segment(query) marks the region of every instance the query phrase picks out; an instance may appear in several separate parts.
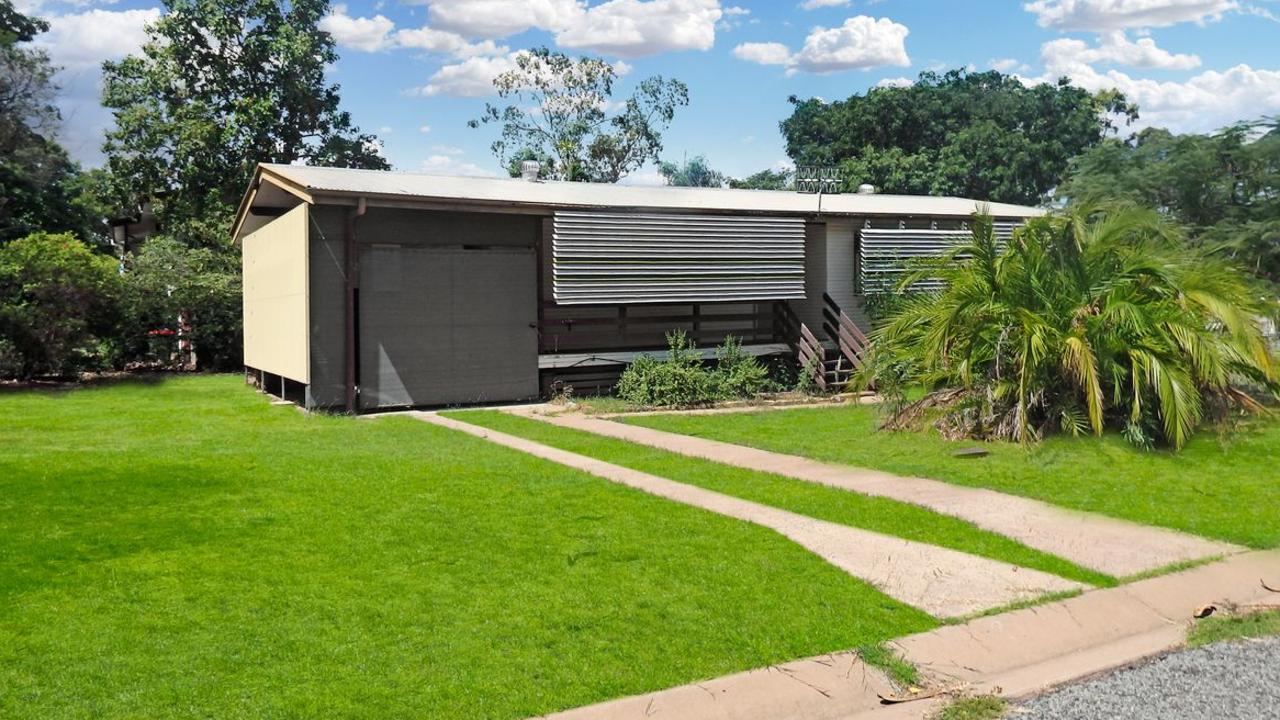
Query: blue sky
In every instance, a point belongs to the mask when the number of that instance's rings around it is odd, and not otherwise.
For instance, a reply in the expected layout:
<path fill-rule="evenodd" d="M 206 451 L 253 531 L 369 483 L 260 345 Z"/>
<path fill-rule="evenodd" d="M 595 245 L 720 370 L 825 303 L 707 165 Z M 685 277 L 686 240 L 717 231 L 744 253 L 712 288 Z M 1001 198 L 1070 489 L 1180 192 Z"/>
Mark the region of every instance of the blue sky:
<path fill-rule="evenodd" d="M 1237 119 L 1280 114 L 1280 1 L 1263 0 L 1034 0 L 1027 2 L 900 0 L 609 0 L 353 0 L 335 7 L 324 23 L 338 42 L 341 59 L 330 73 L 358 124 L 382 137 L 385 153 L 397 169 L 455 174 L 498 173 L 499 167 L 487 148 L 496 130 L 465 126 L 483 107 L 490 77 L 510 64 L 511 53 L 537 45 L 624 62 L 623 96 L 638 79 L 658 74 L 686 81 L 692 99 L 665 134 L 666 159 L 705 153 L 713 167 L 738 177 L 786 161 L 777 122 L 789 114 L 788 95 L 843 98 L 883 83 L 903 82 L 924 70 L 996 67 L 1035 83 L 1064 74 L 1088 88 L 1119 87 L 1142 107 L 1143 122 L 1185 131 L 1207 131 Z M 37 40 L 62 65 L 64 140 L 75 156 L 90 165 L 100 161 L 98 146 L 111 117 L 97 105 L 98 63 L 138 48 L 144 25 L 159 15 L 159 4 L 142 0 L 18 1 L 19 7 L 52 20 L 53 30 Z M 646 167 L 629 180 L 654 183 L 656 174 Z"/>

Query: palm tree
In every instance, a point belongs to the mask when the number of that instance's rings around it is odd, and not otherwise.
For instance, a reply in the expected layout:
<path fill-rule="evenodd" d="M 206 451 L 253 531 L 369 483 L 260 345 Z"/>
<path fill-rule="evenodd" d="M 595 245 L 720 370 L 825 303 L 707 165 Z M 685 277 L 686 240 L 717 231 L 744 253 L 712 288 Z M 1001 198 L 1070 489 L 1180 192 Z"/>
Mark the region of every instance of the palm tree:
<path fill-rule="evenodd" d="M 943 279 L 943 290 L 916 296 L 873 335 L 874 355 L 862 377 L 898 401 L 888 426 L 911 424 L 934 406 L 944 410 L 939 426 L 947 435 L 1033 440 L 1055 427 L 1075 433 L 1118 427 L 1133 441 L 1148 445 L 1157 436 L 1176 449 L 1183 445 L 1206 416 L 1232 407 L 1261 408 L 1246 389 L 1280 392 L 1276 365 L 1259 327 L 1258 318 L 1273 310 L 1239 271 L 1181 241 L 1178 229 L 1152 211 L 1128 207 L 1079 208 L 1030 220 L 1005 247 L 995 238 L 990 217 L 975 215 L 970 239 L 945 257 L 914 269 L 903 281 L 904 289 L 926 276 Z M 929 391 L 923 400 L 906 405 L 904 389 L 920 385 Z"/>

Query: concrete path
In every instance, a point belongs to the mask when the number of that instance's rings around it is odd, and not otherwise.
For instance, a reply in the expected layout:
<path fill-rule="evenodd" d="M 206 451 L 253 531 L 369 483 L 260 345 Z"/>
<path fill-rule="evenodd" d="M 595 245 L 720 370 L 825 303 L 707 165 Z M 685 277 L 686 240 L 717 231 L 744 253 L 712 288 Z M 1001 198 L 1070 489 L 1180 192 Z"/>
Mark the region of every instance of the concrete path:
<path fill-rule="evenodd" d="M 1111 589 L 1095 590 L 1063 601 L 981 618 L 904 638 L 890 644 L 936 685 L 969 694 L 995 693 L 1011 699 L 1023 698 L 1067 682 L 1088 677 L 1176 649 L 1184 643 L 1195 609 L 1207 604 L 1222 606 L 1280 606 L 1280 593 L 1266 591 L 1260 580 L 1280 588 L 1280 550 L 1241 554 L 1216 563 Z M 764 668 L 643 695 L 624 698 L 551 715 L 553 720 L 918 720 L 946 705 L 950 697 L 937 697 L 888 706 L 880 704 L 878 694 L 889 692 L 890 684 L 878 670 L 863 665 L 854 652 L 841 652 Z"/>
<path fill-rule="evenodd" d="M 943 548 L 827 522 L 688 485 L 427 412 L 411 412 L 409 416 L 463 432 L 665 498 L 773 529 L 855 577 L 865 580 L 889 596 L 940 618 L 960 617 L 1051 593 L 1082 589 L 1086 586 L 1046 573 Z"/>
<path fill-rule="evenodd" d="M 1125 577 L 1188 561 L 1236 553 L 1245 548 L 1173 531 L 1061 508 L 1039 501 L 988 490 L 834 464 L 742 446 L 579 415 L 550 415 L 527 409 L 516 413 L 568 428 L 590 432 L 725 464 L 911 503 L 969 521 L 975 525 L 1084 566 L 1117 577 Z"/>

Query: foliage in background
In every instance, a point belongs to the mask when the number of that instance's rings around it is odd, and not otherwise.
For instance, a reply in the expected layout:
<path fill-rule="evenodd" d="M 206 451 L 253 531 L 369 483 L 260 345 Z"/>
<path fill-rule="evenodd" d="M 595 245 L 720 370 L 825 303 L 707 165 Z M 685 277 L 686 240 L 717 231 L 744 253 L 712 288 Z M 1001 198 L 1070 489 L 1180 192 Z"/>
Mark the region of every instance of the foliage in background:
<path fill-rule="evenodd" d="M 1157 438 L 1179 449 L 1207 416 L 1222 417 L 1231 406 L 1257 407 L 1245 389 L 1280 391 L 1280 376 L 1256 320 L 1272 312 L 1251 288 L 1243 273 L 1183 243 L 1177 229 L 1153 211 L 1127 207 L 1099 210 L 1077 207 L 1068 212 L 1032 219 L 1003 250 L 995 241 L 991 217 L 975 215 L 971 240 L 904 278 L 903 288 L 926 275 L 944 280 L 944 290 L 919 296 L 873 334 L 874 355 L 862 377 L 895 401 L 891 428 L 913 424 L 932 406 L 945 411 L 939 425 L 946 436 L 1034 440 L 1055 429 L 1078 433 L 1118 429 L 1137 444 L 1150 444 Z M 904 406 L 904 392 L 915 385 L 930 391 L 923 400 Z"/>
<path fill-rule="evenodd" d="M 894 292 L 880 292 L 863 295 L 863 308 L 873 328 L 881 327 L 917 298 L 918 293 L 910 290 L 902 290 Z"/>
<path fill-rule="evenodd" d="M 82 242 L 70 234 L 37 233 L 0 246 L 0 376 L 14 376 L 25 379 L 37 374 L 63 375 L 100 367 L 116 354 L 111 340 L 117 328 L 117 300 L 121 289 L 117 265 L 111 258 L 94 253 Z"/>
<path fill-rule="evenodd" d="M 679 164 L 665 161 L 659 164 L 658 171 L 666 180 L 667 185 L 681 187 L 723 187 L 726 182 L 726 176 L 722 173 L 711 168 L 702 154 L 684 160 Z"/>
<path fill-rule="evenodd" d="M 136 252 L 127 257 L 123 299 L 124 329 L 122 340 L 126 357 L 133 360 L 164 364 L 172 364 L 174 343 L 170 341 L 157 343 L 151 340 L 153 332 L 171 338 L 176 336 L 180 314 L 191 326 L 185 337 L 192 341 L 200 369 L 231 371 L 242 365 L 242 303 L 240 267 L 233 255 L 208 248 L 190 248 L 171 238 L 158 236 L 150 239 Z"/>
<path fill-rule="evenodd" d="M 1280 125 L 1274 120 L 1239 123 L 1217 133 L 1176 135 L 1162 129 L 1145 129 L 1126 141 L 1110 139 L 1073 160 L 1066 178 L 1056 194 L 1073 202 L 1093 203 L 1109 200 L 1128 200 L 1160 211 L 1188 228 L 1192 240 L 1210 249 L 1218 248 L 1268 282 L 1280 285 Z"/>
<path fill-rule="evenodd" d="M 650 160 L 657 163 L 662 147 L 662 133 L 671 122 L 677 109 L 688 104 L 688 87 L 678 80 L 654 76 L 640 81 L 634 93 L 623 104 L 621 110 L 611 115 L 608 111 L 618 73 L 614 66 L 600 58 L 584 57 L 576 59 L 543 47 L 516 54 L 516 68 L 497 76 L 493 82 L 499 97 L 510 104 L 502 108 L 487 103 L 482 116 L 468 123 L 473 128 L 491 124 L 501 126 L 501 135 L 490 147 L 503 166 L 516 171 L 520 160 L 535 159 L 543 163 L 543 175 L 548 179 L 613 183 Z"/>
<path fill-rule="evenodd" d="M 295 0 L 285 3 L 262 0 L 166 0 L 162 17 L 147 29 L 148 40 L 139 53 L 104 65 L 104 105 L 113 110 L 115 124 L 103 147 L 112 174 L 135 202 L 154 197 L 158 219 L 169 235 L 189 246 L 227 245 L 231 216 L 258 162 L 293 163 L 380 169 L 389 168 L 373 135 L 360 132 L 340 106 L 339 87 L 326 79 L 324 70 L 338 59 L 332 37 L 317 26 L 330 7 L 327 0 Z"/>
<path fill-rule="evenodd" d="M 778 170 L 766 169 L 740 179 L 729 179 L 729 187 L 736 189 L 787 190 L 792 189 L 794 172 L 789 170 Z"/>
<path fill-rule="evenodd" d="M 1065 81 L 1026 87 L 1016 78 L 993 71 L 976 73 L 954 70 L 942 75 L 926 72 L 911 86 L 875 88 L 842 101 L 791 98 L 793 114 L 780 123 L 789 155 L 797 164 L 838 166 L 843 169 L 849 190 L 867 182 L 888 193 L 961 196 L 1000 202 L 1035 204 L 1058 183 L 1071 158 L 1096 144 L 1116 128 L 1115 122 L 1136 120 L 1137 110 L 1115 91 L 1093 94 Z"/>
<path fill-rule="evenodd" d="M 662 361 L 644 353 L 625 369 L 616 386 L 617 396 L 630 403 L 644 407 L 679 407 L 706 404 L 723 400 L 753 397 L 772 388 L 767 369 L 756 358 L 745 353 L 737 339 L 730 336 L 716 350 L 716 365 L 712 368 L 707 366 L 683 330 L 667 333 L 668 356 Z"/>
<path fill-rule="evenodd" d="M 56 91 L 53 76 L 57 69 L 52 65 L 46 52 L 24 44 L 49 28 L 47 22 L 19 13 L 9 0 L 0 0 L 0 244 L 39 231 L 74 233 L 92 241 L 102 234 L 103 228 L 95 222 L 94 214 L 81 202 L 81 175 L 78 167 L 53 138 L 61 119 L 53 101 Z"/>

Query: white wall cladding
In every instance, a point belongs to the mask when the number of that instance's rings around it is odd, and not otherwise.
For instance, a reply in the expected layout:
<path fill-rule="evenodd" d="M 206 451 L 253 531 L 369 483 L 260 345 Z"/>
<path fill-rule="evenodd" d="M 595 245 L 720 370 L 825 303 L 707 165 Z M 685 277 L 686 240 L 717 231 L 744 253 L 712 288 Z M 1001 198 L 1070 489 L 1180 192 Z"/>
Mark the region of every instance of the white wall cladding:
<path fill-rule="evenodd" d="M 903 276 L 912 271 L 911 263 L 920 259 L 939 257 L 971 236 L 969 230 L 905 229 L 865 228 L 859 231 L 859 245 L 860 291 L 865 294 L 893 291 Z M 1012 221 L 998 221 L 993 224 L 997 242 L 1006 243 L 1019 223 Z M 941 281 L 925 279 L 914 283 L 912 290 L 929 291 L 941 288 Z"/>
<path fill-rule="evenodd" d="M 805 227 L 804 218 L 715 215 L 558 211 L 554 215 L 552 253 L 554 300 L 559 304 L 667 302 L 671 301 L 708 302 L 804 298 Z"/>

